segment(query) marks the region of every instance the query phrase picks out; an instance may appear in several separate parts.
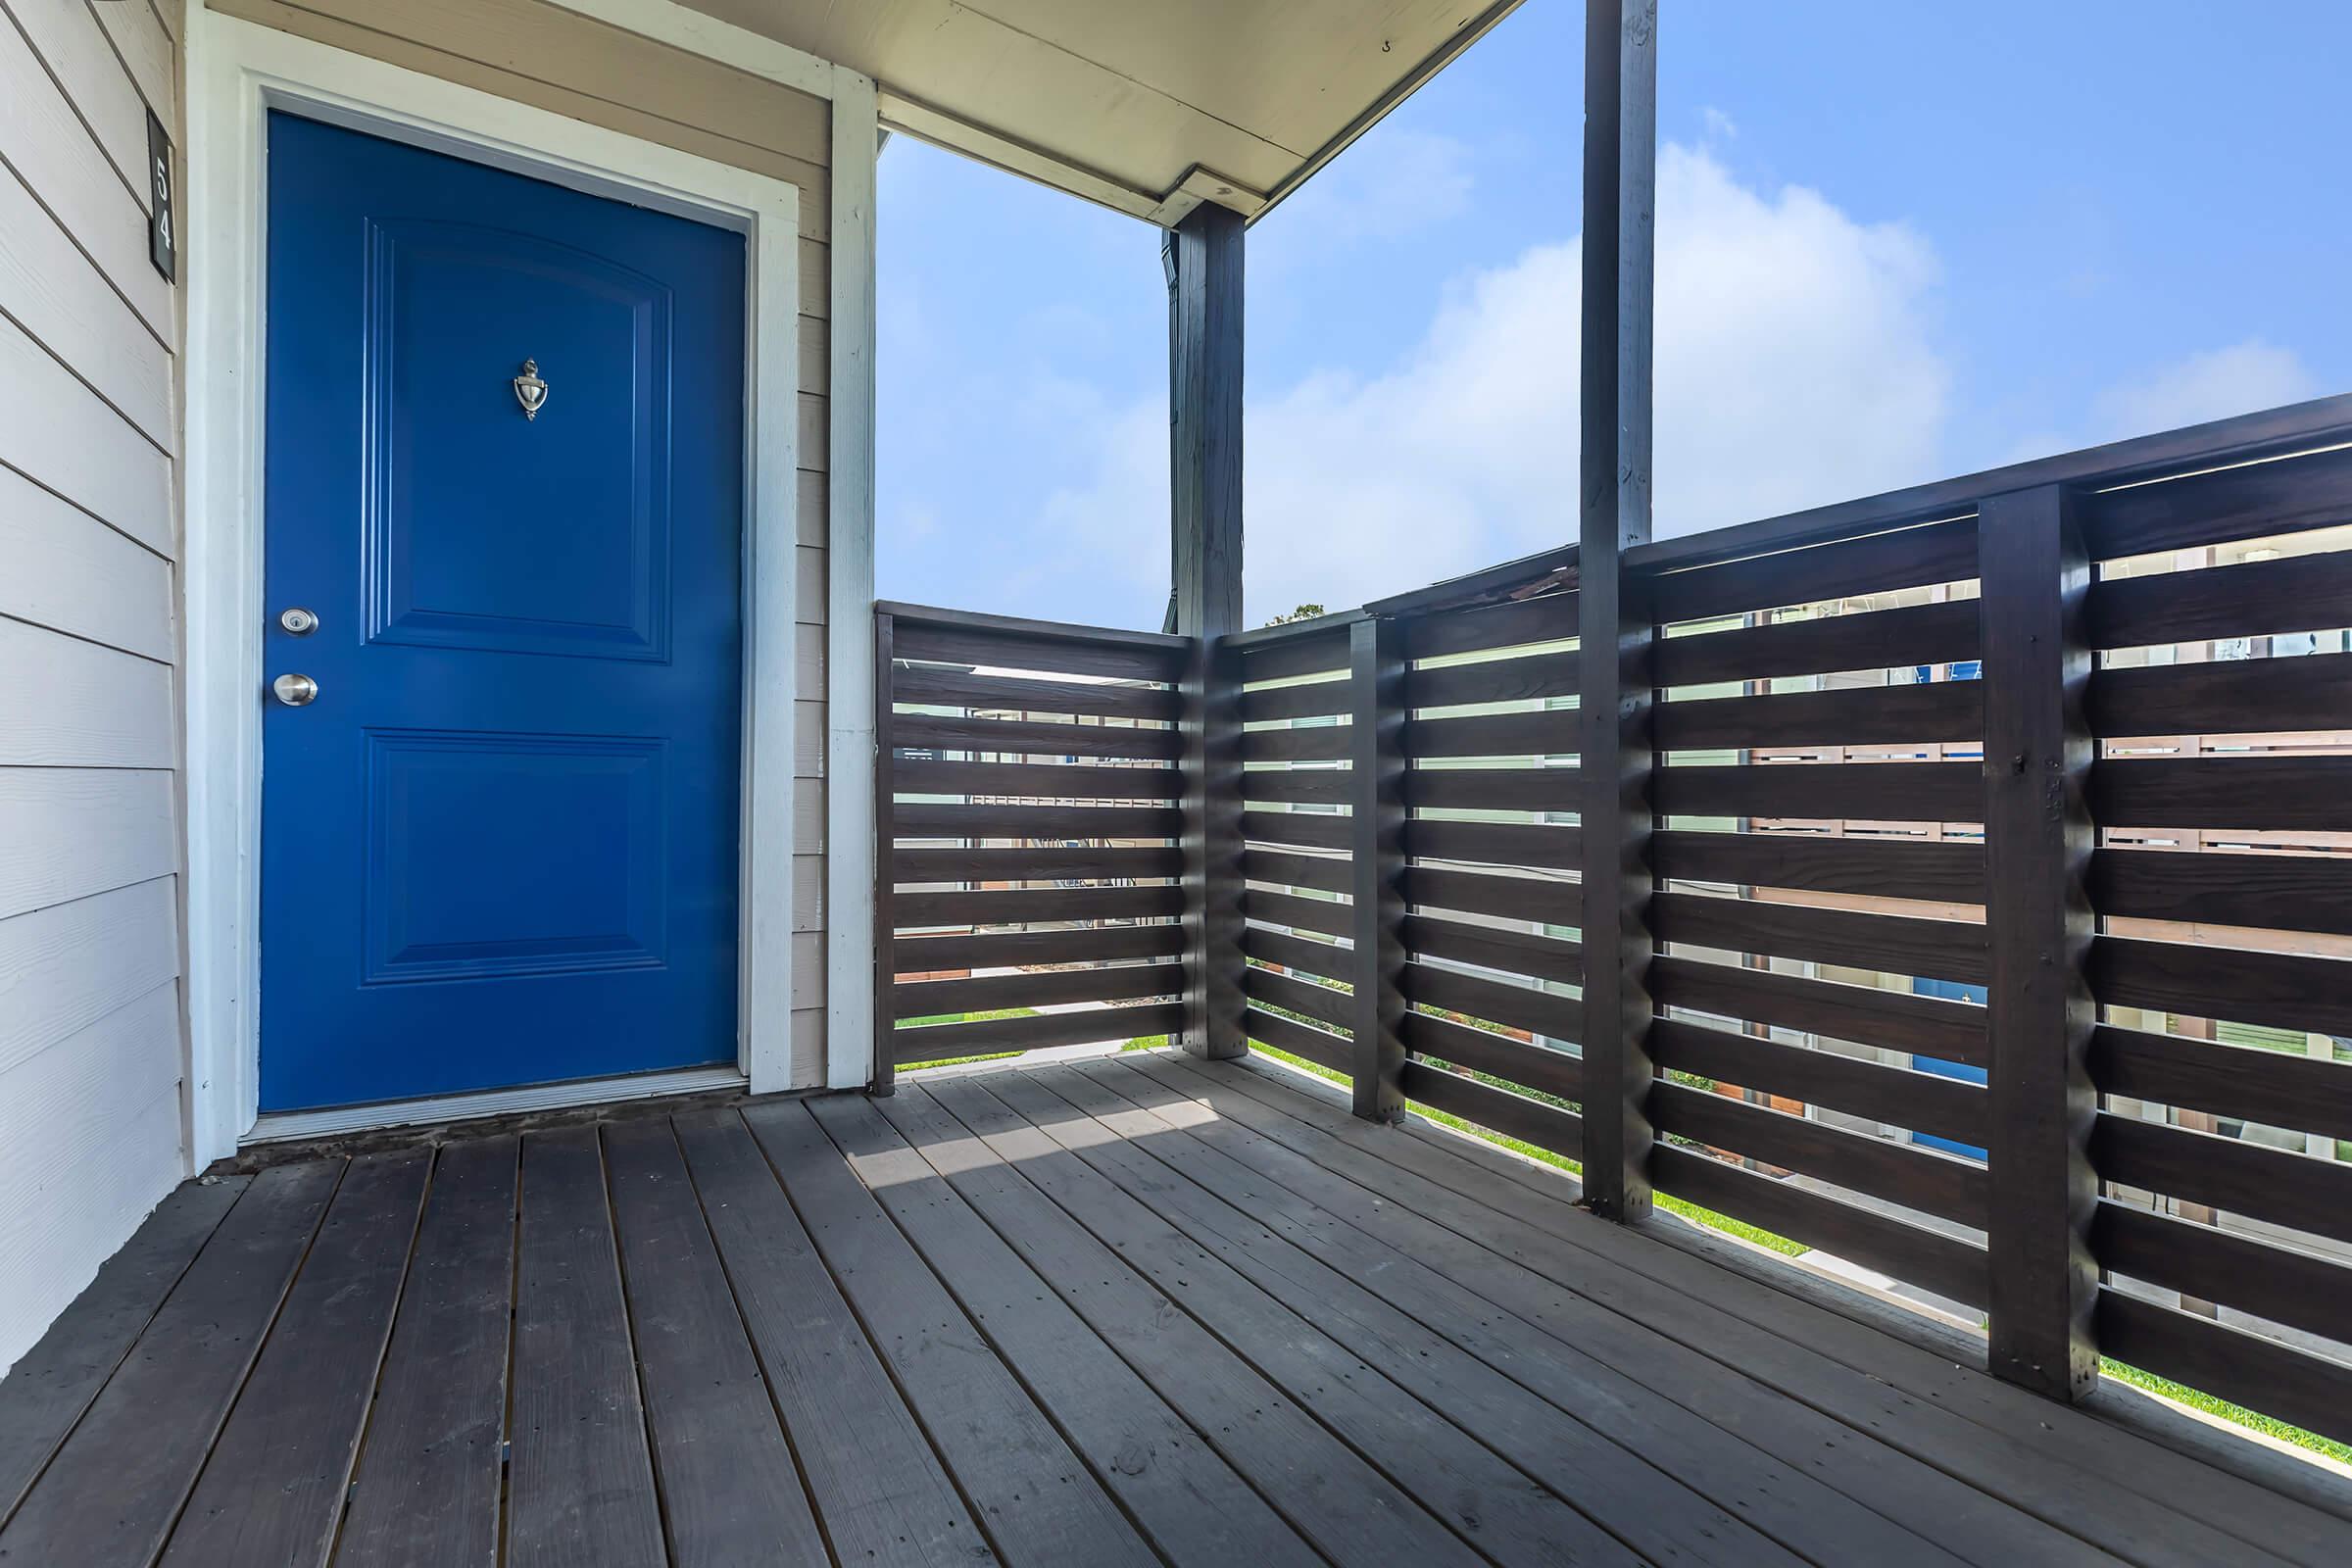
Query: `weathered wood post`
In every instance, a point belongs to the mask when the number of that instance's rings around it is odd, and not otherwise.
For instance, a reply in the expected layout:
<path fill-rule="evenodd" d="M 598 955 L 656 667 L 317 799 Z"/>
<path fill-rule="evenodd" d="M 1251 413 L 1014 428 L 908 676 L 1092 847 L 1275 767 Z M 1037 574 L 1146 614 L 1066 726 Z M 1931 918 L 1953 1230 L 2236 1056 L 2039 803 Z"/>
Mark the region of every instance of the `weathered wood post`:
<path fill-rule="evenodd" d="M 1583 826 L 1584 1057 L 1583 1155 L 1586 1201 L 1594 1211 L 1621 1220 L 1639 1220 L 1650 1210 L 1648 1092 L 1653 1073 L 1647 1036 L 1653 1009 L 1647 990 L 1651 752 L 1648 596 L 1623 564 L 1624 552 L 1649 541 L 1651 521 L 1651 361 L 1656 35 L 1656 0 L 1589 0 L 1586 36 L 1580 487 L 1580 807 Z"/>
<path fill-rule="evenodd" d="M 1402 623 L 1389 616 L 1367 616 L 1350 626 L 1350 715 L 1353 990 L 1350 1012 L 1354 1114 L 1377 1121 L 1394 1121 L 1404 1109 L 1400 1082 L 1405 1054 L 1400 1034 L 1405 1005 L 1402 989 L 1406 808 L 1404 738 L 1406 669 Z"/>
<path fill-rule="evenodd" d="M 2099 1192 L 2086 1151 L 2098 1104 L 2086 1059 L 2097 1015 L 2085 969 L 2096 923 L 2085 884 L 2096 838 L 2085 793 L 2096 750 L 2083 706 L 2093 661 L 2083 621 L 2091 569 L 2071 495 L 2052 485 L 1989 498 L 1981 504 L 1978 535 L 1985 731 L 1984 753 L 1988 945 L 1989 1116 L 1988 1362 L 1995 1375 L 2058 1398 L 2079 1398 L 2095 1387 L 2099 1365 L 2092 1324 L 2099 1280 L 2088 1238 Z"/>
<path fill-rule="evenodd" d="M 1223 208 L 1203 203 L 1166 236 L 1170 295 L 1172 539 L 1174 609 L 1172 631 L 1196 640 L 1184 685 L 1184 791 L 1182 827 L 1187 972 L 1184 1049 L 1204 1057 L 1231 1057 L 1246 1052 L 1243 987 L 1243 866 L 1239 690 L 1235 660 L 1218 642 L 1242 626 L 1243 475 L 1244 219 Z"/>

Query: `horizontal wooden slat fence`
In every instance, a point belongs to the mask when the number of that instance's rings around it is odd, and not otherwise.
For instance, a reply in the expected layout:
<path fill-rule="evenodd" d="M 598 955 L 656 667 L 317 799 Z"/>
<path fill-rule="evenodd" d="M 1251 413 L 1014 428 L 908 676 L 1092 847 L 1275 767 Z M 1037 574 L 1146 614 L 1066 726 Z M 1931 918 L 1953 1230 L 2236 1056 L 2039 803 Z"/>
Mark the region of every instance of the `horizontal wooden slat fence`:
<path fill-rule="evenodd" d="M 1239 644 L 1243 777 L 1245 1024 L 1249 1037 L 1344 1073 L 1352 1072 L 1354 936 L 1353 697 L 1349 674 L 1350 650 L 1348 626 L 1304 623 Z"/>
<path fill-rule="evenodd" d="M 1577 594 L 1554 590 L 1516 602 L 1401 614 L 1398 639 L 1408 660 L 1402 740 L 1410 813 L 1402 837 L 1404 902 L 1400 1091 L 1407 1098 L 1574 1158 L 1582 1150 L 1581 949 L 1576 805 Z"/>
<path fill-rule="evenodd" d="M 877 1055 L 877 1088 L 901 1065 L 1171 1033 L 1179 1024 L 1185 977 L 1179 799 L 1185 639 L 1026 622 L 887 604 L 877 608 L 877 897 L 876 1014 L 888 1030 Z"/>
<path fill-rule="evenodd" d="M 1646 1172 L 1657 1190 L 1838 1257 L 1989 1321 L 1994 1368 L 2048 1393 L 2080 1394 L 2102 1352 L 2341 1438 L 2352 1425 L 2352 462 L 2334 425 L 2260 417 L 2132 446 L 1842 509 L 1830 528 L 1811 516 L 1635 552 L 1651 617 L 1649 994 Z M 1516 604 L 1382 606 L 1409 657 L 1400 735 L 1405 756 L 1398 1094 L 1573 1158 L 1584 1141 L 1579 883 L 1572 719 L 1579 595 L 1554 584 Z M 1262 1042 L 1359 1076 L 1381 1052 L 1341 1038 L 1348 1007 L 1293 1005 Z M 1257 757 L 1340 759 L 1348 746 L 1273 731 L 1252 740 Z M 1297 886 L 1252 892 L 1253 909 L 1316 925 Z M 1325 900 L 1348 885 L 1335 871 L 1269 857 L 1269 880 L 1314 877 Z M 1317 951 L 1252 929 L 1253 959 L 1287 967 Z M 1262 721 L 1305 714 L 1301 697 L 1252 696 Z M 1341 772 L 1320 785 L 1321 809 L 1354 809 Z M 1322 631 L 1324 667 L 1338 674 L 1338 635 Z"/>
<path fill-rule="evenodd" d="M 1646 1002 L 1586 1042 L 1583 881 L 1592 854 L 1578 818 L 1580 649 L 1629 645 L 1584 620 L 1572 551 L 1344 613 L 1222 638 L 1212 661 L 1238 685 L 1242 1033 L 1348 1081 L 1359 1115 L 1385 1119 L 1417 1102 L 1567 1158 L 1617 1148 L 1655 1191 L 1823 1252 L 1986 1326 L 1991 1369 L 2042 1393 L 2079 1397 L 2107 1355 L 2340 1439 L 2352 1439 L 2352 402 L 2337 400 L 1628 551 L 1618 594 L 1655 629 L 1626 684 L 1647 692 L 1640 923 Z M 892 1017 L 1024 1004 L 1092 1011 L 898 1031 L 898 1061 L 1161 1031 L 1171 1020 L 1202 880 L 1182 834 L 1188 654 L 1179 640 L 902 612 L 888 706 Z M 1601 1083 L 1646 1083 L 1619 1105 Z"/>
<path fill-rule="evenodd" d="M 1661 575 L 1652 586 L 1657 622 L 1653 869 L 1650 1054 L 1662 1076 L 1650 1093 L 1655 1188 L 1974 1307 L 1985 1302 L 1985 1035 L 1981 680 L 1973 517 Z"/>
<path fill-rule="evenodd" d="M 2086 967 L 2102 1017 L 2089 1043 L 2089 1070 L 2102 1096 L 2089 1150 L 2102 1184 L 2090 1240 L 2104 1271 L 2094 1323 L 2100 1348 L 2118 1358 L 2340 1439 L 2352 1438 L 2352 483 L 2342 452 L 2206 476 L 2202 517 L 2151 511 L 2128 490 L 2085 502 L 2085 531 L 2100 571 L 2085 604 L 2086 638 L 2100 657 L 2084 697 L 2086 722 L 2101 746 L 2093 791 L 2101 836 L 2088 867 L 2088 896 L 2102 919 Z"/>
<path fill-rule="evenodd" d="M 1242 642 L 1249 1025 L 1251 1039 L 1350 1076 L 1364 1103 L 1393 1107 L 1409 1098 L 1574 1155 L 1578 1148 L 1576 829 L 1573 824 L 1576 596 L 1560 592 L 1511 604 L 1398 617 L 1347 616 L 1254 633 Z"/>

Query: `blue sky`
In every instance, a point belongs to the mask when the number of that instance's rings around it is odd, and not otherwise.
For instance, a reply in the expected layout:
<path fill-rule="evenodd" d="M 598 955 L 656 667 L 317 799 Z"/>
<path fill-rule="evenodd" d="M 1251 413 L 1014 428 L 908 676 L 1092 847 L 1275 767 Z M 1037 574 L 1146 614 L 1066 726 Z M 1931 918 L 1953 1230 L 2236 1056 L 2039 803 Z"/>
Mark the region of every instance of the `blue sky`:
<path fill-rule="evenodd" d="M 1679 533 L 2352 387 L 2340 77 L 2352 15 L 2323 4 L 1863 4 L 1840 0 L 1668 0 L 1661 30 L 1657 529 Z M 1252 621 L 1311 599 L 1338 608 L 1557 542 L 1573 530 L 1581 5 L 1533 0 L 1249 234 L 1248 601 Z M 1141 223 L 899 137 L 882 159 L 878 585 L 884 597 L 1112 625 L 1157 626 L 1166 598 L 1165 305 L 1155 232 Z"/>

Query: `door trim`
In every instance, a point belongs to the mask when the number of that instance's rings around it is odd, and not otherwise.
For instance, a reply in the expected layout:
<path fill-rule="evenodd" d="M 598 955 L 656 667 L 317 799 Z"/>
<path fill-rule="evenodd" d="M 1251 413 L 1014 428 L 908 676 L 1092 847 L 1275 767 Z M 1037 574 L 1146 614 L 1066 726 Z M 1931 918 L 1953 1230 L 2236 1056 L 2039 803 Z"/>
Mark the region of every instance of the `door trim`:
<path fill-rule="evenodd" d="M 259 932 L 264 600 L 262 466 L 266 355 L 266 114 L 273 108 L 744 233 L 747 240 L 744 678 L 738 1072 L 759 1093 L 790 1085 L 792 997 L 799 189 L 791 184 L 192 6 L 187 9 L 187 244 L 184 590 L 190 1157 L 197 1168 L 233 1152 L 257 1128 L 259 1070 Z M 371 1107 L 382 1123 L 407 1119 L 399 1105 Z"/>

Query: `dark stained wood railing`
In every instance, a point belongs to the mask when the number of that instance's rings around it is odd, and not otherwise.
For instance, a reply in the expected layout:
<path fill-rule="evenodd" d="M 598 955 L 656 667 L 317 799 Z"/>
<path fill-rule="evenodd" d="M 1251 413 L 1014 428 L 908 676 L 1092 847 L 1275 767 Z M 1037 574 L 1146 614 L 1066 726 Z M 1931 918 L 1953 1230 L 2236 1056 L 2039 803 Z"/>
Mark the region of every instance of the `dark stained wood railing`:
<path fill-rule="evenodd" d="M 1240 700 L 1246 928 L 1242 940 L 1247 1035 L 1355 1078 L 1351 1040 L 1356 929 L 1353 908 L 1355 827 L 1348 806 L 1354 787 L 1351 717 L 1355 700 L 1349 616 L 1268 629 L 1233 639 L 1242 690 Z M 1373 1080 L 1360 1093 L 1375 1102 L 1395 1088 Z"/>
<path fill-rule="evenodd" d="M 1412 817 L 1406 824 L 1407 953 L 1404 1090 L 1413 1100 L 1572 1155 L 1582 1151 L 1582 1121 L 1567 1104 L 1583 1101 L 1581 1004 L 1571 992 L 1584 978 L 1580 901 L 1581 830 L 1574 828 L 1577 662 L 1569 647 L 1578 630 L 1579 595 L 1557 589 L 1515 603 L 1405 614 L 1401 639 L 1414 660 L 1405 690 L 1414 710 L 1404 729 Z"/>
<path fill-rule="evenodd" d="M 2352 451 L 2340 450 L 2084 498 L 2086 547 L 2100 566 L 2083 608 L 2088 642 L 2101 653 L 2082 704 L 2102 752 L 2089 794 L 2103 836 L 2084 873 L 2088 900 L 2101 917 L 2082 976 L 2101 1012 L 2087 1042 L 2087 1073 L 2103 1098 L 2089 1130 L 2089 1157 L 2102 1183 L 2087 1220 L 2089 1253 L 2105 1271 L 2095 1297 L 2094 1338 L 2104 1352 L 2339 1439 L 2352 1438 L 2352 1363 L 2297 1346 L 2292 1335 L 2352 1343 L 2352 653 L 2312 651 L 2302 634 L 2352 628 L 2343 524 L 2352 520 Z M 2277 559 L 2143 573 L 2149 553 L 2191 551 L 2255 538 Z M 2132 651 L 2205 643 L 2234 657 L 2170 663 Z M 2331 1060 L 2256 1045 L 2332 1041 Z M 2233 1325 L 2238 1312 L 2287 1334 Z"/>
<path fill-rule="evenodd" d="M 1596 845 L 1579 817 L 1581 648 L 1613 646 L 1562 551 L 1350 612 L 1232 635 L 1187 657 L 1180 641 L 927 622 L 897 632 L 891 968 L 897 976 L 989 960 L 1011 974 L 893 985 L 897 1017 L 1034 1000 L 1123 1004 L 1089 1016 L 898 1032 L 897 1060 L 1159 1030 L 1184 951 L 1169 931 L 1192 852 L 1174 842 L 1182 670 L 1213 662 L 1241 723 L 1237 891 L 1241 1033 L 1348 1079 L 1359 1114 L 1385 1119 L 1411 1101 L 1579 1161 L 1603 1146 L 1638 1163 L 1638 1183 L 1841 1258 L 1986 1323 L 1991 1369 L 2059 1398 L 2082 1396 L 2105 1354 L 2338 1438 L 2352 1438 L 2352 400 L 2336 400 L 1626 552 L 1621 567 L 1655 630 L 1634 820 Z M 1648 1019 L 1636 1046 L 1587 1020 L 1585 897 L 1593 854 L 1620 854 L 1629 833 L 1646 844 L 1635 889 Z M 918 885 L 1010 876 L 1079 878 L 1068 890 L 916 891 Z M 1590 1092 L 1604 1059 L 1640 1075 L 1630 1099 Z M 1000 931 L 1021 917 L 1142 925 Z M 991 744 L 1026 749 L 1015 764 L 958 760 Z M 907 934 L 954 919 L 970 934 Z"/>
<path fill-rule="evenodd" d="M 1168 1034 L 1181 1025 L 1185 985 L 1181 832 L 1182 681 L 1190 644 L 1183 638 L 1072 627 L 886 604 L 878 607 L 876 1015 L 883 1033 L 875 1076 L 881 1090 L 899 1065 Z"/>
<path fill-rule="evenodd" d="M 1654 808 L 1662 829 L 1653 857 L 1651 991 L 1661 1010 L 1650 1045 L 1665 1079 L 1652 1085 L 1653 1179 L 1659 1189 L 1972 1307 L 1986 1303 L 1987 1175 L 1981 1160 L 1919 1141 L 1984 1125 L 1983 1076 L 1992 1057 L 1983 1008 L 1952 996 L 1988 978 L 1983 901 L 1983 683 L 1942 678 L 1978 659 L 1977 523 L 1966 517 L 1888 539 L 1866 537 L 1655 575 L 1651 590 L 1660 623 Z M 1924 670 L 1939 678 L 1903 686 L 1846 671 Z M 1929 898 L 1929 877 L 1960 882 L 1962 897 Z M 1826 604 L 1850 612 L 1796 618 L 1786 608 Z"/>

